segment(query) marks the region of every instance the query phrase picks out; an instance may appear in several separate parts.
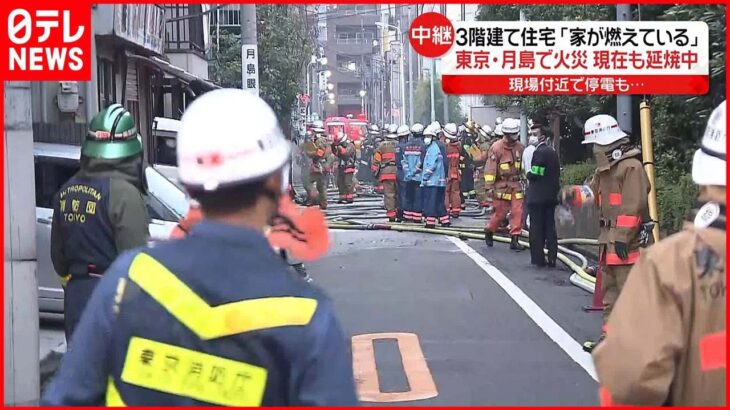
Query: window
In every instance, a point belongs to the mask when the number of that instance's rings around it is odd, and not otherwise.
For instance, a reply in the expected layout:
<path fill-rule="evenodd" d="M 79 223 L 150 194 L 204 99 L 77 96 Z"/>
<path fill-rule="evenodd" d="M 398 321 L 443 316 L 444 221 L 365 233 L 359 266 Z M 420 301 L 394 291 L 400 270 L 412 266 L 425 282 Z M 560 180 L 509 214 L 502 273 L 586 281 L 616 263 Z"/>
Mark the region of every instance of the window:
<path fill-rule="evenodd" d="M 78 172 L 79 168 L 78 160 L 46 156 L 35 156 L 34 160 L 35 176 L 35 185 L 36 207 L 49 209 L 53 209 L 53 201 L 56 194 L 65 183 Z M 166 221 L 175 222 L 180 218 L 177 214 L 182 208 L 182 203 L 185 199 L 185 193 L 179 189 L 178 192 L 164 185 L 160 180 L 163 176 L 155 177 L 160 173 L 152 172 L 146 172 L 147 184 L 152 187 L 151 194 L 143 196 L 149 217 L 149 218 Z M 156 197 L 155 194 L 168 197 L 169 204 Z M 175 186 L 169 181 L 170 186 Z M 187 206 L 185 202 L 185 211 Z"/>
<path fill-rule="evenodd" d="M 79 165 L 77 161 L 51 157 L 37 156 L 34 158 L 35 178 L 35 185 L 36 207 L 45 208 L 52 208 L 53 198 L 63 184 L 67 182 L 79 169 Z"/>
<path fill-rule="evenodd" d="M 98 104 L 100 108 L 104 108 L 116 102 L 116 71 L 113 62 L 104 58 L 100 58 L 97 60 L 98 92 Z"/>

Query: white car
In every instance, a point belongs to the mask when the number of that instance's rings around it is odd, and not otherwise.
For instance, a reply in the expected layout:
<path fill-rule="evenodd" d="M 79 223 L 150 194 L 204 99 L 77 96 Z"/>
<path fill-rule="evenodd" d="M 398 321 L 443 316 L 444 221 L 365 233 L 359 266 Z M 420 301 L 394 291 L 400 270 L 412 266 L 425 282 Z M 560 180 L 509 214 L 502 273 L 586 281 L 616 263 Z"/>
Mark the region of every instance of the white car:
<path fill-rule="evenodd" d="M 51 226 L 53 213 L 52 200 L 62 185 L 78 171 L 80 166 L 80 146 L 45 143 L 34 143 L 36 210 L 37 274 L 38 281 L 39 308 L 42 313 L 63 313 L 63 290 L 52 264 L 50 253 Z M 184 191 L 152 167 L 146 167 L 145 176 L 149 193 L 144 197 L 148 213 L 151 219 L 149 227 L 151 241 L 168 239 L 178 220 L 188 211 L 188 199 Z"/>

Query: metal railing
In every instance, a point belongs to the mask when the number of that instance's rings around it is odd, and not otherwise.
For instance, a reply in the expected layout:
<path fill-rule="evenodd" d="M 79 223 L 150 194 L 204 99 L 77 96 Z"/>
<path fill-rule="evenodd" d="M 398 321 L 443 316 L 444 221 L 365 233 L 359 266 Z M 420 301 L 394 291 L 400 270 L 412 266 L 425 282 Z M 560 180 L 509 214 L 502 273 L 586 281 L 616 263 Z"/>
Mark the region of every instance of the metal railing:
<path fill-rule="evenodd" d="M 202 54 L 205 52 L 204 37 L 204 31 L 201 5 L 191 4 L 173 4 L 169 5 L 164 5 L 166 19 L 173 20 L 166 23 L 165 38 L 165 52 L 186 51 L 194 51 Z M 178 19 L 186 16 L 193 16 L 190 18 Z"/>

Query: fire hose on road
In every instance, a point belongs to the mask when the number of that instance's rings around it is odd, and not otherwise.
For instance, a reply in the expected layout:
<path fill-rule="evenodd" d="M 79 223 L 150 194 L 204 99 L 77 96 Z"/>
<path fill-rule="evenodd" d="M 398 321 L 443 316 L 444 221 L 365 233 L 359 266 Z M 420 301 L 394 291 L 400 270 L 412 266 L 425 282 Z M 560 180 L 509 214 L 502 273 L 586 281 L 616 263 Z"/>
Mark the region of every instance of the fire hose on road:
<path fill-rule="evenodd" d="M 456 227 L 440 228 L 429 228 L 408 225 L 384 223 L 360 223 L 356 221 L 349 222 L 329 222 L 330 229 L 351 230 L 388 230 L 400 232 L 411 232 L 444 235 L 465 239 L 485 240 L 484 230 L 477 231 L 478 228 L 460 228 Z M 585 271 L 588 264 L 587 259 L 579 252 L 568 249 L 561 245 L 559 240 L 558 259 L 573 271 L 570 280 L 573 284 L 587 291 L 594 293 L 596 278 Z M 561 244 L 599 245 L 596 240 L 577 238 L 563 239 Z M 510 243 L 510 238 L 496 234 L 493 239 L 499 242 Z M 520 239 L 520 244 L 529 248 L 529 242 Z M 573 261 L 570 256 L 580 260 L 580 264 Z"/>

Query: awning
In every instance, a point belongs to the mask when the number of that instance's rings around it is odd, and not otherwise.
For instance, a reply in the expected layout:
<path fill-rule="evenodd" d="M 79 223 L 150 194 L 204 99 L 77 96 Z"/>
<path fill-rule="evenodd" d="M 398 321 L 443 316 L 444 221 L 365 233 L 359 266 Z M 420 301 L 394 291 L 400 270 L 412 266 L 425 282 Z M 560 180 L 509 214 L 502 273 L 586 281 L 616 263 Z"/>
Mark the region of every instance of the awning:
<path fill-rule="evenodd" d="M 130 54 L 127 56 L 157 68 L 170 76 L 177 78 L 188 84 L 192 91 L 197 95 L 201 94 L 208 91 L 221 88 L 221 87 L 207 80 L 190 73 L 185 70 L 157 57 L 147 57 L 135 54 Z"/>

